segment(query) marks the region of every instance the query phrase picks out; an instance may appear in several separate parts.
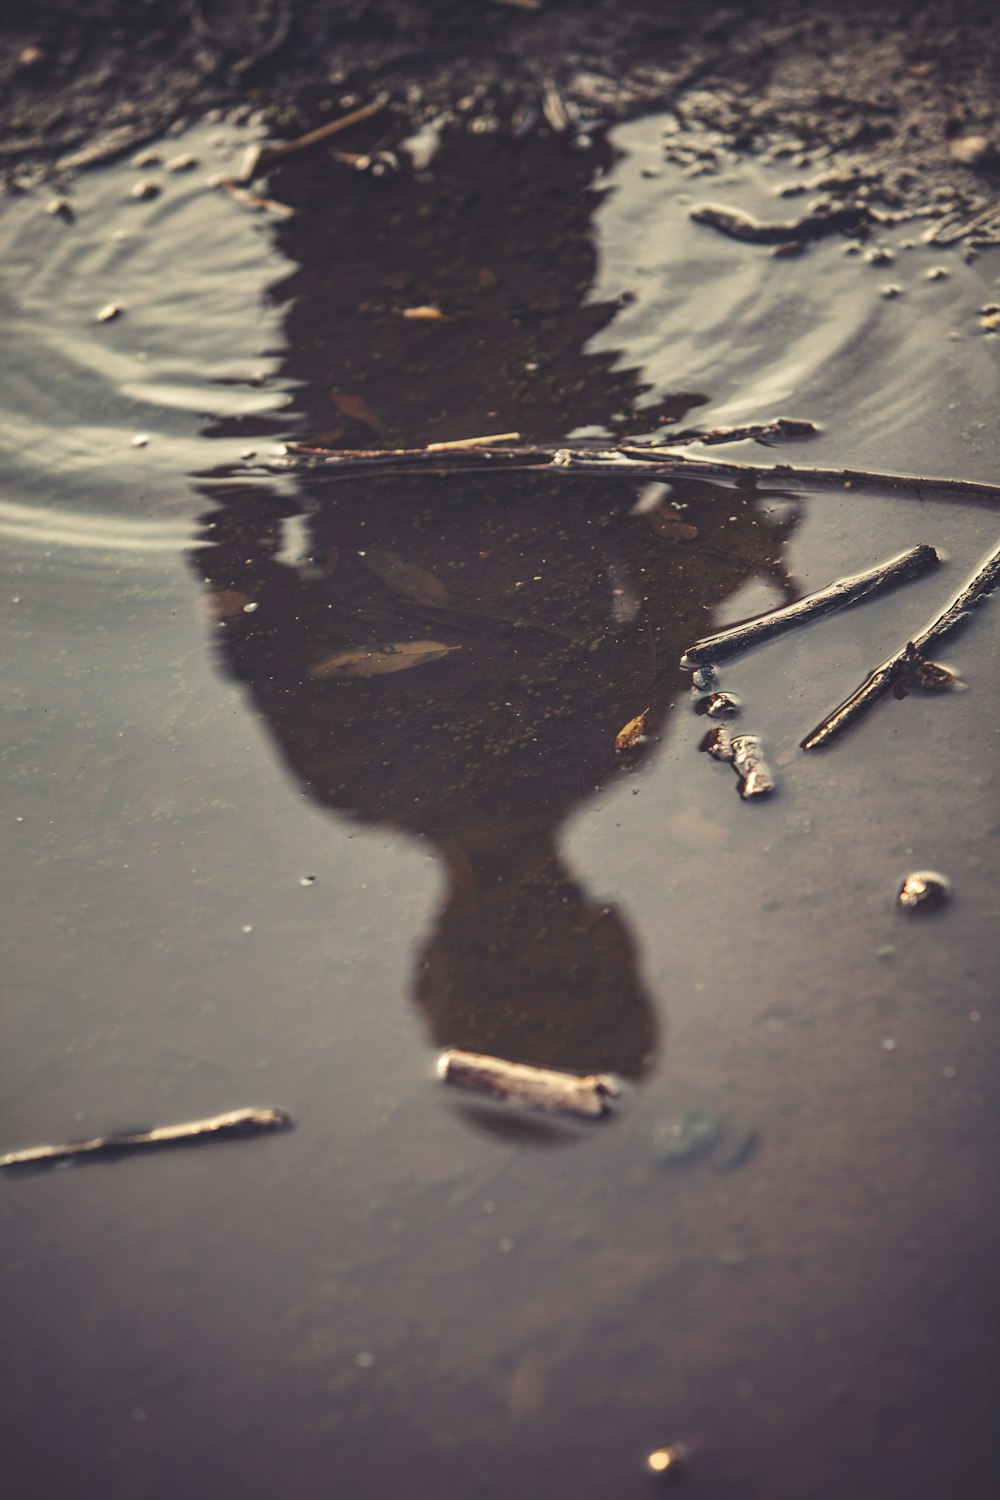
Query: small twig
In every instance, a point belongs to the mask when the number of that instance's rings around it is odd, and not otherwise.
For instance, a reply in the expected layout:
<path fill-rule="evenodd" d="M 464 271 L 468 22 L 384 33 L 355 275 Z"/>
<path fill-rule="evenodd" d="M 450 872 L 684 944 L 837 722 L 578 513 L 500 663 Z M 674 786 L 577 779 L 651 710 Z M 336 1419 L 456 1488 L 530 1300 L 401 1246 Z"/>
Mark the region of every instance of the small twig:
<path fill-rule="evenodd" d="M 915 655 L 920 656 L 929 648 L 937 645 L 963 623 L 975 605 L 1000 584 L 1000 548 L 998 548 L 969 581 L 946 609 L 920 633 L 871 672 L 861 685 L 814 729 L 801 743 L 801 748 L 808 751 L 826 745 L 857 719 L 874 703 L 892 689 L 895 684 L 912 671 Z"/>
<path fill-rule="evenodd" d="M 779 464 L 768 466 L 687 458 L 671 453 L 669 447 L 619 446 L 607 449 L 534 445 L 508 448 L 460 448 L 442 452 L 427 449 L 343 450 L 333 453 L 293 448 L 280 462 L 253 464 L 258 471 L 275 474 L 302 473 L 329 480 L 370 472 L 489 474 L 530 471 L 572 476 L 583 474 L 625 478 L 686 479 L 731 483 L 751 490 L 762 483 L 777 488 L 831 488 L 839 490 L 861 487 L 906 494 L 919 499 L 956 499 L 1000 502 L 1000 486 L 981 482 L 850 469 L 833 470 Z"/>
<path fill-rule="evenodd" d="M 455 440 L 431 443 L 427 447 L 426 452 L 441 452 L 459 450 L 470 447 L 482 447 L 519 441 L 521 435 L 517 432 L 481 436 L 459 440 Z"/>
<path fill-rule="evenodd" d="M 388 95 L 383 93 L 375 99 L 351 112 L 290 141 L 265 145 L 261 153 L 262 159 L 282 157 L 301 150 L 368 118 L 381 110 L 388 101 Z"/>
<path fill-rule="evenodd" d="M 937 565 L 941 559 L 933 547 L 923 544 L 860 574 L 840 579 L 790 605 L 779 608 L 759 618 L 703 638 L 687 649 L 681 661 L 682 666 L 688 667 L 706 662 L 719 663 L 818 617 L 832 613 L 898 584 L 921 575 Z"/>
<path fill-rule="evenodd" d="M 273 1108 L 247 1108 L 233 1111 L 198 1121 L 137 1132 L 100 1137 L 85 1141 L 26 1149 L 0 1156 L 0 1169 L 46 1165 L 82 1156 L 107 1155 L 137 1148 L 149 1148 L 197 1141 L 210 1137 L 248 1134 L 286 1128 L 291 1125 L 291 1118 L 284 1110 Z"/>
<path fill-rule="evenodd" d="M 740 211 L 713 205 L 702 205 L 691 209 L 689 215 L 694 222 L 708 226 L 729 237 L 750 243 L 778 245 L 790 242 L 820 238 L 846 228 L 855 228 L 866 219 L 867 210 L 861 205 L 854 205 L 831 210 L 825 214 L 819 213 L 808 214 L 792 221 L 769 223 L 759 221 Z"/>

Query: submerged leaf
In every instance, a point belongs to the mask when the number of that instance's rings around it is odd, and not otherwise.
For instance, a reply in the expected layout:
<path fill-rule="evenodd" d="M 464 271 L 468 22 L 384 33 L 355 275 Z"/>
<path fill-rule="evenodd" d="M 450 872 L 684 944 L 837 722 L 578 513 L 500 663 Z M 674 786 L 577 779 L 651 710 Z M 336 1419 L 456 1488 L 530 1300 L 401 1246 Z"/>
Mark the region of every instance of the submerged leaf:
<path fill-rule="evenodd" d="M 447 589 L 433 573 L 416 563 L 408 561 L 392 551 L 369 549 L 362 560 L 365 566 L 394 592 L 405 596 L 420 604 L 443 605 L 448 604 L 449 596 Z"/>
<path fill-rule="evenodd" d="M 649 711 L 648 708 L 630 721 L 618 732 L 615 741 L 616 751 L 623 752 L 632 748 L 644 734 L 647 715 Z"/>
<path fill-rule="evenodd" d="M 322 680 L 334 678 L 345 679 L 367 678 L 420 666 L 441 658 L 453 651 L 462 650 L 460 645 L 452 646 L 433 641 L 417 641 L 387 643 L 377 647 L 361 647 L 340 651 L 314 665 L 310 670 L 310 676 Z"/>

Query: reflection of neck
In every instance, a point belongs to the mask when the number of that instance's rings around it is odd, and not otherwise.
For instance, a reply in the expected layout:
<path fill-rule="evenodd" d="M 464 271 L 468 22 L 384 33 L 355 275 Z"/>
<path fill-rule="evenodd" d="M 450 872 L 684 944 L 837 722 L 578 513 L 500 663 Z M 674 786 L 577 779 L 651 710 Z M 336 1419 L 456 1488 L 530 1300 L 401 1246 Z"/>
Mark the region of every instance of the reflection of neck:
<path fill-rule="evenodd" d="M 533 823 L 497 826 L 488 825 L 461 829 L 440 842 L 440 851 L 459 900 L 474 897 L 480 901 L 498 900 L 501 904 L 522 898 L 533 890 L 538 895 L 562 885 L 573 887 L 573 882 L 555 846 L 553 829 Z"/>
<path fill-rule="evenodd" d="M 636 959 L 631 940 L 616 910 L 590 901 L 572 877 L 555 849 L 551 829 L 524 824 L 499 828 L 464 829 L 441 843 L 452 884 L 433 934 L 421 956 L 416 987 L 417 1002 L 426 1013 L 435 1042 L 540 1065 L 640 1075 L 654 1044 L 654 1020 L 636 973 Z"/>

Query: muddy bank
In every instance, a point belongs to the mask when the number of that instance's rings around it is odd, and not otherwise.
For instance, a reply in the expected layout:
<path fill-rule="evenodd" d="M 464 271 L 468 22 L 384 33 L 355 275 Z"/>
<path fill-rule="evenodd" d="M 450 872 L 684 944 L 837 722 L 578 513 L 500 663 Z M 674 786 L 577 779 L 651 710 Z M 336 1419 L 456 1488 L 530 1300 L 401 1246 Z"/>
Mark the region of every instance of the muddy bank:
<path fill-rule="evenodd" d="M 867 197 L 892 213 L 926 213 L 949 220 L 948 235 L 993 243 L 1000 234 L 996 85 L 1000 48 L 992 5 L 972 0 L 949 4 L 754 4 L 616 4 L 609 0 L 490 0 L 480 5 L 412 0 L 198 0 L 190 6 L 98 0 L 73 7 L 49 0 L 38 7 L 19 3 L 9 9 L 0 41 L 0 168 L 10 189 L 28 185 L 38 173 L 67 173 L 133 149 L 208 112 L 261 110 L 277 134 L 311 127 L 379 91 L 389 94 L 376 148 L 396 145 L 403 128 L 434 120 L 469 133 L 565 134 L 585 137 L 603 125 L 651 109 L 673 109 L 678 127 L 671 153 L 697 176 L 713 173 L 725 152 L 777 152 L 803 168 L 856 175 Z"/>

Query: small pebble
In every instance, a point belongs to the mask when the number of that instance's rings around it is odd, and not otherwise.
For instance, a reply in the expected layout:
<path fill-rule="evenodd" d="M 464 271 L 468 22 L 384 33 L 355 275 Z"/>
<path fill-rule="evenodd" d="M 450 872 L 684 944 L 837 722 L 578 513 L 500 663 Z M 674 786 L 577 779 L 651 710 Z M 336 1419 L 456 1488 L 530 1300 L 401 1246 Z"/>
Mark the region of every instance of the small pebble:
<path fill-rule="evenodd" d="M 96 321 L 103 323 L 112 321 L 122 315 L 124 310 L 120 305 L 113 303 L 109 303 L 102 307 L 95 315 Z"/>
<path fill-rule="evenodd" d="M 158 196 L 161 191 L 160 185 L 151 179 L 143 179 L 133 185 L 130 191 L 130 197 L 139 200 L 147 200 Z"/>
<path fill-rule="evenodd" d="M 936 281 L 946 279 L 951 273 L 944 267 L 940 266 L 936 266 L 929 269 L 926 273 L 927 280 Z"/>
<path fill-rule="evenodd" d="M 905 910 L 925 910 L 937 908 L 945 902 L 948 896 L 948 881 L 938 873 L 930 871 L 919 871 L 909 875 L 903 880 L 896 897 L 896 905 Z"/>
<path fill-rule="evenodd" d="M 892 250 L 885 246 L 875 246 L 865 252 L 865 260 L 869 263 L 875 265 L 884 265 L 894 263 L 895 256 Z"/>
<path fill-rule="evenodd" d="M 141 170 L 160 165 L 162 158 L 160 152 L 154 149 L 144 149 L 135 154 L 131 159 L 131 166 Z"/>
<path fill-rule="evenodd" d="M 951 141 L 949 149 L 954 160 L 965 166 L 974 167 L 985 165 L 992 161 L 997 154 L 995 145 L 990 139 L 982 135 L 970 134 Z"/>
<path fill-rule="evenodd" d="M 139 448 L 144 447 L 148 445 L 150 439 L 148 434 L 140 433 L 133 436 L 131 442 L 131 446 Z"/>
<path fill-rule="evenodd" d="M 681 1464 L 683 1455 L 683 1451 L 680 1447 L 671 1445 L 656 1448 L 647 1456 L 646 1463 L 647 1470 L 651 1473 L 660 1476 L 675 1473 Z"/>
<path fill-rule="evenodd" d="M 165 170 L 175 173 L 191 170 L 198 165 L 198 158 L 187 152 L 168 159 L 164 163 Z"/>
<path fill-rule="evenodd" d="M 891 300 L 903 295 L 903 288 L 897 284 L 885 284 L 880 287 L 880 295 L 887 300 Z"/>
<path fill-rule="evenodd" d="M 734 694 L 723 692 L 714 692 L 709 696 L 705 709 L 706 715 L 711 718 L 732 718 L 738 716 L 741 710 L 740 700 Z"/>

